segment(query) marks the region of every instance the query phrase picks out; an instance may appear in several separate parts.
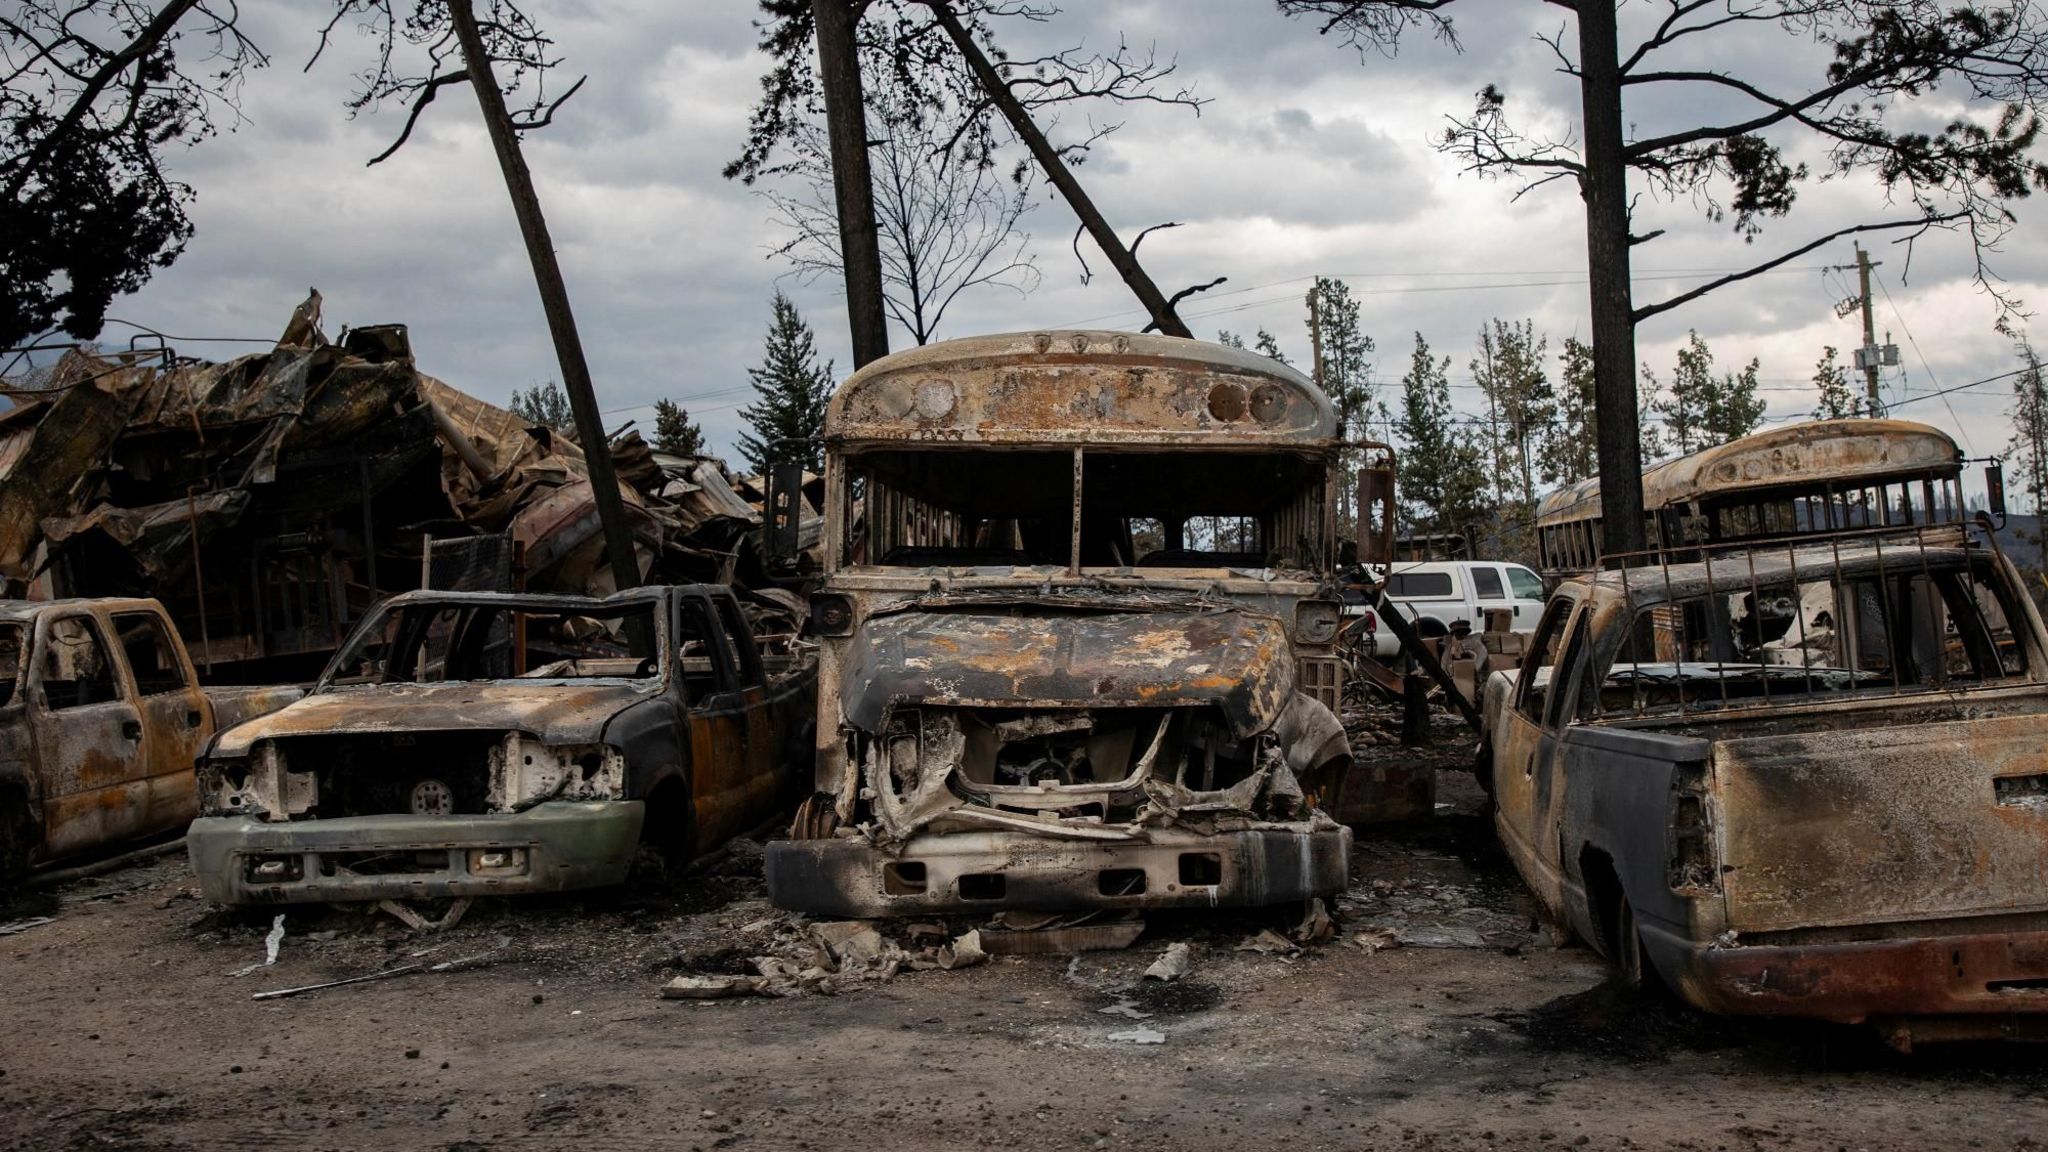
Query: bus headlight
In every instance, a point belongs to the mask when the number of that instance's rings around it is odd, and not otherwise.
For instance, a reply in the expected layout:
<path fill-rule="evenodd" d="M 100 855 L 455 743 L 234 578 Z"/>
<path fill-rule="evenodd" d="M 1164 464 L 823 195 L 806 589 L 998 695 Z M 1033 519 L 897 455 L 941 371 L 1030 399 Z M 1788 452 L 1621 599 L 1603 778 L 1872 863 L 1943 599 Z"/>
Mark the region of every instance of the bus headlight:
<path fill-rule="evenodd" d="M 829 593 L 812 595 L 810 602 L 811 629 L 818 635 L 832 637 L 843 637 L 851 634 L 854 627 L 854 611 L 850 599 L 844 595 Z"/>
<path fill-rule="evenodd" d="M 1305 599 L 1297 602 L 1294 627 L 1294 641 L 1308 645 L 1325 645 L 1335 641 L 1341 618 L 1341 606 L 1337 601 Z"/>

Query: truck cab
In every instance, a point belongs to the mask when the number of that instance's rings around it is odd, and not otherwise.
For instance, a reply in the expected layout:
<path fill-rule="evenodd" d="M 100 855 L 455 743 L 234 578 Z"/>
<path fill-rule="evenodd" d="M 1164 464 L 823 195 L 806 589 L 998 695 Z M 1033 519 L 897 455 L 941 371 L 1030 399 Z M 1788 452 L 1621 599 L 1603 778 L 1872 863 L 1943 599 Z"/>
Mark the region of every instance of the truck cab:
<path fill-rule="evenodd" d="M 808 765 L 814 663 L 804 648 L 757 634 L 734 591 L 721 585 L 644 587 L 603 597 L 424 591 L 395 596 L 365 618 L 304 701 L 222 735 L 199 766 L 201 809 L 187 842 L 207 898 L 229 904 L 473 897 L 603 886 L 623 881 L 642 842 L 680 864 L 771 817 Z"/>
<path fill-rule="evenodd" d="M 100 599 L 0 602 L 0 881 L 18 877 L 30 866 L 181 828 L 195 815 L 193 763 L 223 717 L 232 722 L 282 704 L 296 689 L 201 689 L 187 651 L 156 600 Z"/>

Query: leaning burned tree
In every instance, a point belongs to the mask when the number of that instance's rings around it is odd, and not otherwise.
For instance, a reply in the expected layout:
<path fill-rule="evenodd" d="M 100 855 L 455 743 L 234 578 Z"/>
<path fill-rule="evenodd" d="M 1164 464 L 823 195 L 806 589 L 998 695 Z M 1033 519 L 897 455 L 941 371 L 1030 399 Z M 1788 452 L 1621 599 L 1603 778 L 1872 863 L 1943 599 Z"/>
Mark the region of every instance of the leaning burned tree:
<path fill-rule="evenodd" d="M 512 0 L 486 0 L 481 18 L 470 0 L 416 0 L 411 15 L 400 20 L 394 0 L 341 0 L 327 33 L 350 16 L 367 17 L 380 42 L 376 64 L 365 72 L 351 111 L 370 110 L 387 101 L 406 107 L 405 123 L 392 145 L 368 163 L 384 162 L 406 143 L 421 115 L 443 87 L 462 85 L 474 91 L 527 248 L 578 436 L 589 468 L 590 482 L 616 587 L 623 589 L 639 584 L 639 567 L 585 357 L 554 247 L 519 141 L 520 133 L 550 124 L 559 106 L 581 87 L 582 79 L 551 99 L 545 92 L 545 77 L 558 63 L 551 41 Z M 506 91 L 518 92 L 526 78 L 534 78 L 522 107 L 516 112 L 506 104 Z"/>
<path fill-rule="evenodd" d="M 1039 122 L 1076 103 L 1160 103 L 1199 108 L 1192 91 L 1165 87 L 1175 65 L 1122 46 L 1103 54 L 1070 49 L 1022 60 L 988 47 L 996 18 L 1041 23 L 1056 15 L 1056 8 L 1006 0 L 761 0 L 767 20 L 759 47 L 774 60 L 753 113 L 747 143 L 725 175 L 751 182 L 764 176 L 796 176 L 801 192 L 774 195 L 786 220 L 793 202 L 804 209 L 798 228 L 800 267 L 826 267 L 845 274 L 856 366 L 886 351 L 885 316 L 894 316 L 920 343 L 948 301 L 967 285 L 1004 282 L 1015 267 L 1017 221 L 1038 175 L 1055 185 L 1162 330 L 1187 335 L 1166 299 L 1082 190 L 1072 170 L 1115 124 L 1095 127 L 1083 138 L 1055 145 Z M 824 191 L 831 190 L 829 228 Z"/>
<path fill-rule="evenodd" d="M 1847 235 L 1889 232 L 1905 246 L 1939 228 L 1966 235 L 1976 262 L 1976 280 L 1995 300 L 2002 329 L 2018 309 L 1984 261 L 2015 221 L 2008 204 L 2048 184 L 2048 168 L 2034 159 L 2048 83 L 2048 21 L 2030 0 L 1954 5 L 1925 0 L 1661 0 L 1631 25 L 1625 50 L 1615 0 L 1551 0 L 1576 16 L 1576 39 L 1560 32 L 1541 39 L 1577 87 L 1582 116 L 1575 139 L 1532 135 L 1509 118 L 1506 93 L 1487 84 L 1471 113 L 1454 116 L 1439 145 L 1478 172 L 1521 180 L 1516 196 L 1553 181 L 1572 180 L 1585 201 L 1605 548 L 1611 554 L 1644 547 L 1634 347 L 1637 323 L 1755 276 Z M 1662 235 L 1661 229 L 1639 234 L 1631 229 L 1631 186 L 1667 200 L 1690 199 L 1750 244 L 1768 219 L 1784 217 L 1809 181 L 1856 176 L 1871 178 L 1883 197 L 1868 219 L 1809 238 L 1696 288 L 1645 305 L 1634 302 L 1629 273 L 1632 249 Z M 1320 32 L 1372 52 L 1392 52 L 1405 34 L 1420 30 L 1456 47 L 1448 0 L 1277 0 L 1284 13 L 1313 19 Z M 1749 62 L 1775 58 L 1787 35 L 1813 44 L 1807 77 L 1766 76 Z M 1787 158 L 1786 151 L 1818 149 L 1825 157 L 1814 167 Z"/>

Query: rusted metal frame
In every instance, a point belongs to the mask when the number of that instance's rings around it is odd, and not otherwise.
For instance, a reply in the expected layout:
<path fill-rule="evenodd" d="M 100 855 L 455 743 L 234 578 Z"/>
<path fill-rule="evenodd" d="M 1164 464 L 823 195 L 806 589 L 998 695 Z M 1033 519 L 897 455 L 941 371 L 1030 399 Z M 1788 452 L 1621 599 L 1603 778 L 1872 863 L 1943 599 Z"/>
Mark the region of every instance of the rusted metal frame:
<path fill-rule="evenodd" d="M 1916 551 L 1919 558 L 1921 571 L 1928 595 L 1933 598 L 1929 609 L 1939 605 L 1941 612 L 1946 615 L 1946 606 L 1941 600 L 1940 590 L 1936 585 L 1926 558 L 1925 525 L 1917 525 L 1915 532 Z M 1945 691 L 1948 683 L 1946 633 L 1946 628 L 1939 628 L 1934 639 L 1936 653 L 1934 679 L 1936 687 Z"/>
<path fill-rule="evenodd" d="M 363 493 L 362 510 L 366 586 L 372 601 L 378 596 L 380 589 L 377 581 L 375 532 L 370 487 L 370 469 L 367 456 L 358 457 L 360 479 L 359 483 Z"/>
<path fill-rule="evenodd" d="M 1803 684 L 1807 697 L 1813 697 L 1814 691 L 1811 670 L 1812 665 L 1810 652 L 1807 647 L 1808 635 L 1804 613 L 1804 604 L 1798 567 L 1796 547 L 1788 543 L 1787 548 L 1788 563 L 1791 573 L 1791 586 L 1794 598 L 1794 621 L 1799 630 L 1800 650 L 1800 662 Z"/>
<path fill-rule="evenodd" d="M 1727 609 L 1715 587 L 1713 576 L 1714 563 L 1711 553 L 1703 551 L 1703 558 L 1705 562 L 1703 568 L 1707 589 L 1707 604 L 1710 618 L 1718 616 L 1717 625 L 1727 619 Z M 1725 677 L 1716 677 L 1724 710 L 1730 705 Z M 1668 567 L 1666 573 L 1668 587 Z"/>
<path fill-rule="evenodd" d="M 1683 719 L 1687 714 L 1685 686 L 1683 667 L 1688 649 L 1685 627 L 1685 610 L 1683 605 L 1675 600 L 1670 578 L 1670 563 L 1662 560 L 1658 565 L 1664 588 L 1664 603 L 1672 612 L 1676 625 L 1678 684 L 1677 700 L 1679 717 Z M 1720 686 L 1724 708 L 1727 702 L 1725 676 L 1720 676 L 1715 678 Z M 1710 559 L 1706 566 L 1710 573 L 1712 564 Z"/>
<path fill-rule="evenodd" d="M 1770 703 L 1770 685 L 1762 650 L 1762 613 L 1764 603 L 1755 568 L 1755 549 L 1745 550 L 1745 559 L 1749 575 L 1750 590 L 1752 598 L 1751 619 L 1758 640 L 1757 657 L 1759 665 L 1759 681 L 1762 689 L 1764 706 L 1768 707 Z"/>
<path fill-rule="evenodd" d="M 197 602 L 201 641 L 206 671 L 210 677 L 213 671 L 201 552 L 198 540 L 198 515 L 193 487 L 187 485 L 186 498 L 188 518 L 188 540 L 191 546 L 195 590 Z"/>
<path fill-rule="evenodd" d="M 1879 594 L 1877 598 L 1888 649 L 1888 659 L 1894 695 L 1903 694 L 1903 684 L 1899 674 L 1897 634 L 1892 617 L 1889 571 L 1885 565 L 1883 539 L 1880 535 L 1873 539 L 1878 573 Z M 1860 642 L 1859 638 L 1857 658 L 1851 669 L 1852 679 L 1855 673 L 1860 672 Z M 1854 597 L 1857 601 L 1858 630 L 1860 634 L 1861 597 Z M 1839 588 L 1841 579 L 1838 567 L 1837 584 Z"/>
<path fill-rule="evenodd" d="M 1077 442 L 1073 450 L 1073 464 L 1070 519 L 1070 560 L 1068 568 L 1068 576 L 1079 577 L 1081 570 L 1082 524 L 1082 501 L 1084 486 L 1084 467 L 1085 447 Z"/>
<path fill-rule="evenodd" d="M 847 460 L 837 452 L 828 451 L 824 461 L 824 511 L 821 539 L 825 575 L 828 579 L 842 568 L 845 545 L 844 526 L 850 522 L 850 487 L 847 481 Z"/>

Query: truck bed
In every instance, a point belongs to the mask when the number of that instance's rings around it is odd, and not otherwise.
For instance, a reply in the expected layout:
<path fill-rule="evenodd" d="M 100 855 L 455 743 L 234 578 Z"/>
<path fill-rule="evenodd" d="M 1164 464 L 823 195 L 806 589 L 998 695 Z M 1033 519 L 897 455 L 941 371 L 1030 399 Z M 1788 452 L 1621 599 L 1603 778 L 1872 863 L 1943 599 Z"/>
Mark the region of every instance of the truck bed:
<path fill-rule="evenodd" d="M 2048 911 L 2048 685 L 2022 685 L 1905 697 L 1885 695 L 1666 721 L 1632 720 L 1615 727 L 1711 742 L 1711 815 L 1729 928 L 1751 933 Z"/>

